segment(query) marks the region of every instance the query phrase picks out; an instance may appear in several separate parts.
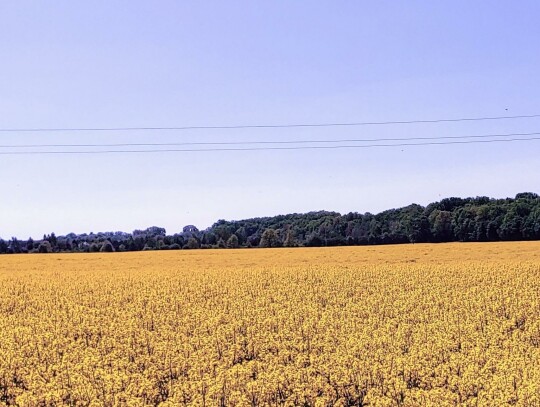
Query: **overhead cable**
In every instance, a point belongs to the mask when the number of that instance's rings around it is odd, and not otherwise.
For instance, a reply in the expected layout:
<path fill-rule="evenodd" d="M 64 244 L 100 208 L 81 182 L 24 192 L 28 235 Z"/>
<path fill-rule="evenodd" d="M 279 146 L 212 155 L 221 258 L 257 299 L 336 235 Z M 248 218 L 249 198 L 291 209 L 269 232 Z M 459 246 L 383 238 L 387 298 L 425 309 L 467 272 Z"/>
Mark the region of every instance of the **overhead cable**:
<path fill-rule="evenodd" d="M 66 148 L 83 147 L 139 147 L 162 146 L 194 146 L 198 145 L 202 146 L 209 145 L 269 145 L 276 144 L 280 145 L 285 144 L 323 144 L 353 142 L 357 143 L 364 142 L 416 141 L 421 140 L 471 139 L 494 138 L 540 135 L 540 132 L 531 132 L 529 133 L 517 133 L 495 134 L 476 135 L 464 136 L 449 136 L 417 137 L 391 138 L 342 139 L 306 140 L 248 141 L 218 142 L 191 142 L 169 143 L 114 143 L 98 144 L 94 143 L 88 144 L 20 144 L 0 145 L 0 148 L 51 148 L 62 147 Z"/>
<path fill-rule="evenodd" d="M 418 120 L 382 121 L 346 122 L 322 123 L 303 123 L 281 124 L 265 124 L 243 125 L 221 125 L 213 126 L 209 125 L 199 126 L 182 126 L 168 127 L 164 126 L 146 127 L 90 127 L 86 128 L 82 127 L 64 128 L 0 128 L 0 132 L 101 132 L 144 131 L 167 131 L 196 130 L 225 130 L 244 129 L 285 128 L 340 127 L 363 126 L 389 125 L 425 124 L 429 123 L 460 122 L 486 121 L 501 120 L 511 120 L 533 118 L 539 118 L 540 114 L 532 115 L 497 116 L 489 117 L 457 118 L 428 119 Z"/>
<path fill-rule="evenodd" d="M 524 141 L 540 140 L 540 137 L 531 137 L 529 138 L 499 139 L 493 140 L 478 140 L 460 141 L 438 142 L 412 143 L 377 144 L 355 145 L 314 146 L 273 147 L 232 148 L 187 149 L 157 149 L 135 150 L 107 150 L 51 151 L 12 151 L 0 152 L 0 155 L 50 155 L 59 154 L 63 155 L 78 154 L 116 154 L 139 153 L 163 153 L 186 152 L 211 152 L 252 151 L 289 150 L 316 150 L 339 149 L 379 148 L 419 146 L 452 145 L 467 144 L 515 142 Z"/>

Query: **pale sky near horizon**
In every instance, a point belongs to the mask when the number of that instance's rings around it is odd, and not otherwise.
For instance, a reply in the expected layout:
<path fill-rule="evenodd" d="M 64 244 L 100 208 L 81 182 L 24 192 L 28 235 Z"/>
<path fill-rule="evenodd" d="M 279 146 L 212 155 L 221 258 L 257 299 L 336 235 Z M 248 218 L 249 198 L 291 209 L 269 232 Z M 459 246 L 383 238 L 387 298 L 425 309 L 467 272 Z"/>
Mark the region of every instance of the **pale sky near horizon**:
<path fill-rule="evenodd" d="M 426 1 L 270 1 L 136 1 L 48 2 L 8 0 L 0 2 L 0 128 L 44 128 L 214 126 L 305 123 L 385 121 L 540 114 L 539 1 Z M 373 212 L 414 203 L 425 204 L 450 196 L 512 197 L 519 192 L 540 192 L 540 140 L 506 143 L 325 150 L 78 155 L 0 155 L 0 237 L 39 238 L 45 233 L 128 231 L 158 225 L 173 234 L 189 223 L 205 229 L 218 219 L 236 219 L 317 210 Z M 427 137 L 540 132 L 540 118 L 516 120 L 356 127 L 128 132 L 0 133 L 1 145 L 34 144 L 152 143 L 315 140 Z M 22 150 L 0 147 L 0 152 Z"/>

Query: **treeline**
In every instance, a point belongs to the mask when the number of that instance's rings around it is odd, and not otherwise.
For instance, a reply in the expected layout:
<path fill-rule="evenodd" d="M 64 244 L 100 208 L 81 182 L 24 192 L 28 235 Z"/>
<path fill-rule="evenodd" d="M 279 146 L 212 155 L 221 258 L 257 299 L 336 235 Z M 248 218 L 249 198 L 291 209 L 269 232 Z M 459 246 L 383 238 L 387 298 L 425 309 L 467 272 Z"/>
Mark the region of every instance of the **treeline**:
<path fill-rule="evenodd" d="M 155 250 L 170 250 L 208 248 L 328 246 L 390 244 L 460 241 L 473 242 L 527 240 L 540 240 L 540 196 L 535 193 L 519 193 L 515 198 L 495 199 L 486 197 L 464 198 L 447 198 L 424 207 L 416 204 L 375 214 L 367 213 L 349 213 L 344 215 L 325 211 L 232 221 L 220 220 L 206 230 L 200 230 L 192 225 L 185 226 L 180 234 L 166 235 L 166 229 L 154 226 L 143 230 L 136 230 L 131 233 L 115 232 L 80 234 L 71 233 L 65 236 L 46 235 L 40 240 L 0 240 L 0 253 L 100 252 Z"/>

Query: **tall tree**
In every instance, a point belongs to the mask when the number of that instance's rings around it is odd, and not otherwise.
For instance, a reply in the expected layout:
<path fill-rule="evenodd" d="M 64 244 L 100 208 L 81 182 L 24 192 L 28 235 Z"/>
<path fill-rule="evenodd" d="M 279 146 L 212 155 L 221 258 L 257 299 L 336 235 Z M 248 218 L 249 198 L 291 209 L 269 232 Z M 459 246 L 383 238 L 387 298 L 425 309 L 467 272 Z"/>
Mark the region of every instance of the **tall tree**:
<path fill-rule="evenodd" d="M 263 233 L 260 240 L 259 246 L 262 247 L 278 247 L 279 245 L 279 240 L 278 235 L 275 229 L 271 228 L 267 228 Z"/>

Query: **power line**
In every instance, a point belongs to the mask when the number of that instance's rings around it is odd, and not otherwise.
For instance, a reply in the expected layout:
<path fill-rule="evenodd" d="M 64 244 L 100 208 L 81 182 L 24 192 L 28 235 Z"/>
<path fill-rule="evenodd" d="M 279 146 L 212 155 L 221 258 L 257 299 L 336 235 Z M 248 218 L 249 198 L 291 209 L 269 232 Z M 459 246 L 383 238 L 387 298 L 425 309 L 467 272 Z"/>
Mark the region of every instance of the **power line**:
<path fill-rule="evenodd" d="M 209 145 L 258 145 L 281 144 L 322 144 L 352 142 L 378 142 L 401 141 L 430 140 L 460 139 L 479 138 L 486 138 L 540 135 L 540 132 L 533 132 L 529 133 L 518 133 L 496 134 L 477 135 L 465 136 L 447 136 L 425 137 L 387 138 L 356 139 L 314 140 L 297 140 L 275 141 L 245 141 L 223 142 L 192 142 L 170 143 L 119 143 L 97 144 L 30 144 L 8 145 L 0 145 L 0 148 L 40 148 L 63 147 L 67 148 L 80 147 L 139 147 L 162 146 L 193 146 L 198 145 L 202 146 Z"/>
<path fill-rule="evenodd" d="M 495 143 L 525 141 L 540 140 L 540 137 L 532 137 L 530 138 L 504 139 L 490 140 L 479 140 L 461 141 L 439 142 L 413 143 L 379 144 L 357 145 L 319 146 L 272 147 L 234 148 L 187 149 L 163 149 L 141 150 L 97 150 L 75 151 L 20 151 L 0 152 L 0 155 L 49 155 L 60 154 L 64 155 L 75 154 L 95 154 L 156 153 L 191 152 L 247 151 L 287 150 L 307 150 L 340 149 L 398 147 L 414 146 L 452 145 L 463 144 Z"/>
<path fill-rule="evenodd" d="M 382 125 L 399 125 L 453 122 L 487 121 L 498 120 L 508 120 L 532 118 L 539 118 L 540 114 L 532 115 L 501 116 L 487 117 L 465 118 L 449 118 L 426 120 L 388 121 L 357 122 L 333 123 L 309 123 L 279 124 L 273 125 L 269 124 L 255 125 L 206 126 L 190 126 L 168 127 L 106 127 L 84 128 L 0 128 L 0 132 L 108 132 L 115 131 L 119 132 L 126 131 L 164 131 L 173 130 L 177 131 L 186 130 L 229 130 L 238 129 L 289 128 L 299 128 L 304 127 L 308 128 L 319 127 L 342 127 L 359 126 Z"/>

